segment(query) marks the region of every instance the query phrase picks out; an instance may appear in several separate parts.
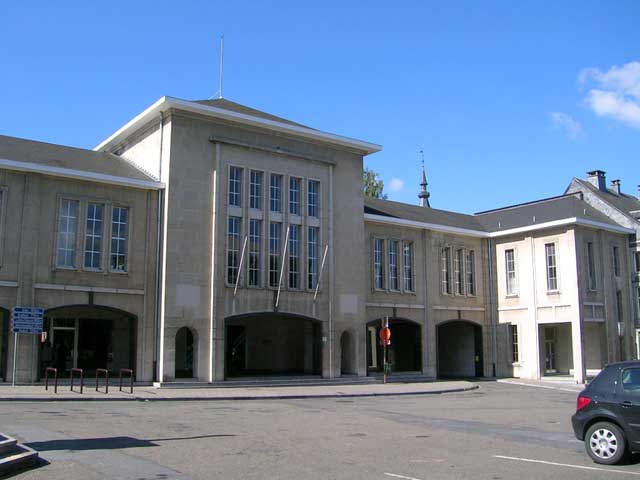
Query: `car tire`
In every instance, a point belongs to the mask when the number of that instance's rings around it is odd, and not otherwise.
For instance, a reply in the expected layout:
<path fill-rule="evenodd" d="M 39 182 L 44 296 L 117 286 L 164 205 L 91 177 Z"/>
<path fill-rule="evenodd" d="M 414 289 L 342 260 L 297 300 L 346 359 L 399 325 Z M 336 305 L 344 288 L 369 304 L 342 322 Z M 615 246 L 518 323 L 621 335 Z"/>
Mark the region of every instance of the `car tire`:
<path fill-rule="evenodd" d="M 595 463 L 607 465 L 612 465 L 621 461 L 624 457 L 626 453 L 626 441 L 624 433 L 617 425 L 609 422 L 598 422 L 588 429 L 584 438 L 585 447 L 588 454 Z"/>

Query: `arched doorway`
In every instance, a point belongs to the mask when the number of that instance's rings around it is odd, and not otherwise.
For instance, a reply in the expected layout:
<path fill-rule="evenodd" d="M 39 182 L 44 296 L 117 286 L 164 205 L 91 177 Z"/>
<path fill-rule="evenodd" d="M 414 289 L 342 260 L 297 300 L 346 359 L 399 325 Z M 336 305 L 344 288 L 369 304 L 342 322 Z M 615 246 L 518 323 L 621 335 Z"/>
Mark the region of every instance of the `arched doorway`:
<path fill-rule="evenodd" d="M 340 362 L 341 375 L 348 375 L 356 373 L 354 366 L 353 344 L 353 338 L 352 334 L 348 331 L 344 331 L 340 337 L 340 341 L 341 363 Z"/>
<path fill-rule="evenodd" d="M 321 322 L 315 319 L 287 313 L 266 312 L 234 316 L 225 319 L 225 377 L 291 375 L 321 375 Z"/>
<path fill-rule="evenodd" d="M 406 319 L 398 318 L 389 318 L 389 327 L 391 331 L 391 344 L 388 348 L 388 360 L 391 365 L 391 372 L 422 372 L 422 329 L 420 324 Z M 380 319 L 367 323 L 367 373 L 381 373 L 383 369 L 383 349 L 380 344 L 379 333 L 383 321 Z"/>
<path fill-rule="evenodd" d="M 437 325 L 437 369 L 438 377 L 480 377 L 484 375 L 483 368 L 483 354 L 482 327 L 469 321 L 457 320 Z"/>
<path fill-rule="evenodd" d="M 71 368 L 75 367 L 84 369 L 85 376 L 91 375 L 99 368 L 105 368 L 116 374 L 120 368 L 136 369 L 137 319 L 135 315 L 112 307 L 89 305 L 69 305 L 46 310 L 44 316 L 44 332 L 46 332 L 46 342 L 40 343 L 39 354 L 39 374 L 43 376 L 46 366 L 58 367 L 58 376 L 67 376 Z"/>
<path fill-rule="evenodd" d="M 175 339 L 175 378 L 194 378 L 194 361 L 196 357 L 196 345 L 192 331 L 186 327 L 182 327 L 177 331 Z"/>
<path fill-rule="evenodd" d="M 10 311 L 0 307 L 0 379 L 7 382 L 7 360 L 8 356 L 9 334 Z"/>

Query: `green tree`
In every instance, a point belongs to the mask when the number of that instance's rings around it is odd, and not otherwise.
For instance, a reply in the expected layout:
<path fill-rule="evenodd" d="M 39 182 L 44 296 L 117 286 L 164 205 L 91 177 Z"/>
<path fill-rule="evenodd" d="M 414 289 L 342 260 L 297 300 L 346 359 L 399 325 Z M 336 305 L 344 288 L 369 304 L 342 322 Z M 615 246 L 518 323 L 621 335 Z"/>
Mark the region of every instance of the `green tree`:
<path fill-rule="evenodd" d="M 363 188 L 365 196 L 373 197 L 374 198 L 387 199 L 387 195 L 383 193 L 384 185 L 383 181 L 375 171 L 365 167 L 363 171 Z"/>

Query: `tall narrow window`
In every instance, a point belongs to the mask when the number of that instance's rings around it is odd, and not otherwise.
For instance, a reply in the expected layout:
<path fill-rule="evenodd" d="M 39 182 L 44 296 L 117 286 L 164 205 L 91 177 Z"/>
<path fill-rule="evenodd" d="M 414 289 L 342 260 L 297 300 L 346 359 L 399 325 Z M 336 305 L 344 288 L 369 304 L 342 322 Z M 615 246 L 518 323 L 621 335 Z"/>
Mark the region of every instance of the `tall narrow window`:
<path fill-rule="evenodd" d="M 636 251 L 638 252 L 635 252 L 635 271 L 638 273 L 640 273 L 640 251 Z"/>
<path fill-rule="evenodd" d="M 558 290 L 557 270 L 556 257 L 556 248 L 554 243 L 545 244 L 546 267 L 547 273 L 547 291 L 554 291 Z"/>
<path fill-rule="evenodd" d="M 389 246 L 388 256 L 389 264 L 389 290 L 399 290 L 398 273 L 398 241 L 394 240 L 389 240 L 388 244 Z"/>
<path fill-rule="evenodd" d="M 128 213 L 128 209 L 123 207 L 113 207 L 112 212 L 111 244 L 110 259 L 110 267 L 112 271 L 121 272 L 126 272 L 128 267 L 127 264 L 128 225 L 129 218 Z"/>
<path fill-rule="evenodd" d="M 311 290 L 316 288 L 318 280 L 318 235 L 319 229 L 316 227 L 308 227 L 308 251 L 307 255 L 308 261 L 307 277 L 308 276 L 307 288 Z"/>
<path fill-rule="evenodd" d="M 410 292 L 414 292 L 413 277 L 413 244 L 409 242 L 403 242 L 403 261 L 404 283 L 404 290 Z"/>
<path fill-rule="evenodd" d="M 620 275 L 620 262 L 619 247 L 615 246 L 613 248 L 613 265 L 614 275 L 617 277 L 621 276 Z"/>
<path fill-rule="evenodd" d="M 383 258 L 384 244 L 384 240 L 376 238 L 374 241 L 374 256 L 373 260 L 374 266 L 374 285 L 376 289 L 384 289 L 384 262 Z"/>
<path fill-rule="evenodd" d="M 464 255 L 464 249 L 457 249 L 455 253 L 454 260 L 454 279 L 455 295 L 464 295 L 464 279 L 463 275 Z"/>
<path fill-rule="evenodd" d="M 466 259 L 466 267 L 465 271 L 466 277 L 466 289 L 468 295 L 476 295 L 475 286 L 475 251 L 471 250 L 467 252 Z"/>
<path fill-rule="evenodd" d="M 515 257 L 515 253 L 514 249 L 505 250 L 505 269 L 506 285 L 507 295 L 517 295 L 518 291 L 517 282 L 516 272 Z"/>
<path fill-rule="evenodd" d="M 289 213 L 292 215 L 300 215 L 300 196 L 301 180 L 298 178 L 291 177 L 289 184 Z"/>
<path fill-rule="evenodd" d="M 101 269 L 102 246 L 103 226 L 103 211 L 104 207 L 102 204 L 90 203 L 87 206 L 86 229 L 85 238 L 84 267 L 90 269 Z"/>
<path fill-rule="evenodd" d="M 514 324 L 510 324 L 509 327 L 511 343 L 511 351 L 512 363 L 519 363 L 519 348 L 518 331 L 518 327 Z"/>
<path fill-rule="evenodd" d="M 289 239 L 289 253 L 288 251 L 289 259 L 289 288 L 294 289 L 300 289 L 300 248 L 299 244 L 300 240 L 300 225 L 290 224 Z"/>
<path fill-rule="evenodd" d="M 261 283 L 261 234 L 262 224 L 261 220 L 255 219 L 250 219 L 249 224 L 249 238 L 248 275 L 248 285 L 254 287 L 259 287 Z"/>
<path fill-rule="evenodd" d="M 234 284 L 237 282 L 239 271 L 240 247 L 240 238 L 241 218 L 239 217 L 230 216 L 228 219 L 227 242 L 227 284 Z"/>
<path fill-rule="evenodd" d="M 79 202 L 75 200 L 63 199 L 60 204 L 58 227 L 57 258 L 56 266 L 60 267 L 75 267 L 76 248 L 76 239 L 78 223 L 78 218 Z"/>
<path fill-rule="evenodd" d="M 271 222 L 269 225 L 269 286 L 278 288 L 279 284 L 280 266 L 281 244 L 281 223 L 275 222 Z"/>
<path fill-rule="evenodd" d="M 241 206 L 242 189 L 242 175 L 243 171 L 242 168 L 236 167 L 230 167 L 229 176 L 229 190 L 228 194 L 229 198 L 229 205 L 236 206 Z"/>
<path fill-rule="evenodd" d="M 270 179 L 270 210 L 274 212 L 282 212 L 282 176 L 275 174 L 271 174 Z"/>
<path fill-rule="evenodd" d="M 262 196 L 263 174 L 262 172 L 252 170 L 250 173 L 250 208 L 255 209 L 262 209 Z"/>
<path fill-rule="evenodd" d="M 617 316 L 617 320 L 620 324 L 624 322 L 624 315 L 623 306 L 622 293 L 619 289 L 617 292 L 616 290 L 616 304 Z"/>
<path fill-rule="evenodd" d="M 588 290 L 596 290 L 597 286 L 596 283 L 595 264 L 593 242 L 587 242 L 586 248 L 587 262 L 587 272 Z"/>
<path fill-rule="evenodd" d="M 308 216 L 313 217 L 318 217 L 319 191 L 319 181 L 310 180 L 308 183 Z"/>
<path fill-rule="evenodd" d="M 441 252 L 441 270 L 442 292 L 444 294 L 452 294 L 450 272 L 451 264 L 451 247 L 444 247 Z"/>

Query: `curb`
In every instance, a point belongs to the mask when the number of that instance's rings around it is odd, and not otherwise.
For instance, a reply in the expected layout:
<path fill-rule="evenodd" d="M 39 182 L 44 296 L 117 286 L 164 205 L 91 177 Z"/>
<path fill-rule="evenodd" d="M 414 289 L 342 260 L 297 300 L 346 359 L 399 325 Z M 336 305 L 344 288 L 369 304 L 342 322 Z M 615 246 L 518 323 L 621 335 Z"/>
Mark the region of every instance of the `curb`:
<path fill-rule="evenodd" d="M 95 397 L 76 398 L 70 397 L 57 398 L 53 397 L 8 397 L 0 398 L 0 403 L 5 402 L 124 402 L 136 401 L 141 402 L 160 402 L 183 401 L 227 401 L 250 400 L 273 400 L 296 399 L 327 398 L 383 397 L 388 396 L 400 396 L 433 395 L 451 393 L 459 393 L 479 389 L 479 385 L 473 384 L 467 387 L 425 391 L 408 392 L 352 393 L 312 394 L 289 394 L 261 396 L 253 395 L 245 396 L 241 395 L 218 397 L 199 397 L 191 396 L 155 398 L 138 396 L 130 397 L 103 398 Z"/>

